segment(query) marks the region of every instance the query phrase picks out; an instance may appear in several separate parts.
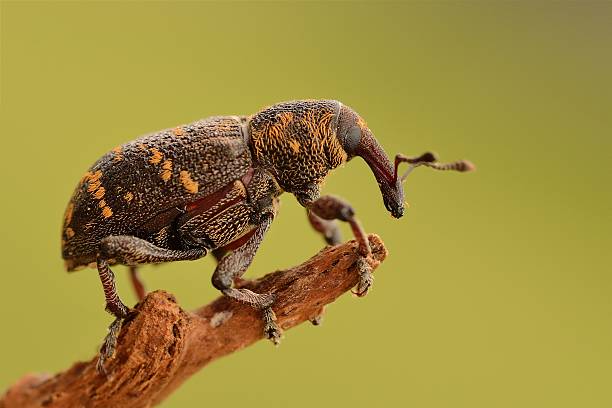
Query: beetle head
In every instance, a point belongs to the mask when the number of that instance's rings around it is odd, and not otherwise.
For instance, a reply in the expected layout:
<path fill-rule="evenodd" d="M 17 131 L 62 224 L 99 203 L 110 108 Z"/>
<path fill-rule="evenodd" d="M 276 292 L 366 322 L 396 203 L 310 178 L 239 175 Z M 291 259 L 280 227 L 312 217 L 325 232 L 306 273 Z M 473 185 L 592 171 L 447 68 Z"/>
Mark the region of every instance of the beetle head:
<path fill-rule="evenodd" d="M 356 156 L 362 157 L 366 162 L 374 174 L 383 198 L 384 205 L 394 218 L 399 218 L 403 216 L 405 207 L 404 200 L 403 182 L 413 169 L 420 166 L 425 166 L 439 170 L 453 170 L 462 172 L 474 170 L 474 165 L 467 161 L 459 161 L 446 164 L 438 163 L 435 154 L 428 152 L 416 157 L 408 157 L 401 154 L 396 155 L 394 165 L 392 165 L 388 157 L 362 118 L 349 107 L 342 105 L 340 111 L 338 119 L 337 136 L 347 154 L 348 160 Z M 398 173 L 398 167 L 401 162 L 409 163 L 409 169 L 400 177 Z"/>

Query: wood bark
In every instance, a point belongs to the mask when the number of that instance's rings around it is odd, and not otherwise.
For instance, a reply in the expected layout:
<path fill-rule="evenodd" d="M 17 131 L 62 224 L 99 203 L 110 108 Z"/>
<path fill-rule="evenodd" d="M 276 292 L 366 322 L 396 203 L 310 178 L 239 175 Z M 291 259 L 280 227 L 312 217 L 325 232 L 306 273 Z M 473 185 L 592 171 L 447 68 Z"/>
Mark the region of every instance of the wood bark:
<path fill-rule="evenodd" d="M 29 374 L 15 383 L 0 400 L 0 408 L 50 407 L 55 408 L 80 407 L 111 407 L 138 408 L 155 406 L 179 387 L 188 378 L 212 361 L 250 345 L 263 338 L 260 312 L 224 297 L 191 312 L 181 309 L 172 295 L 163 291 L 156 291 L 148 295 L 135 309 L 122 328 L 115 356 L 107 362 L 108 378 L 96 371 L 97 355 L 88 361 L 75 363 L 67 370 L 53 376 L 42 374 Z M 325 305 L 332 302 L 358 283 L 356 241 L 351 241 L 341 245 L 326 248 L 304 263 L 291 269 L 271 273 L 258 280 L 246 281 L 242 286 L 259 293 L 273 292 L 276 296 L 274 309 L 280 326 L 285 330 L 317 317 Z M 374 270 L 385 258 L 387 253 L 383 243 L 378 236 L 370 234 L 369 238 L 373 253 L 368 261 Z"/>

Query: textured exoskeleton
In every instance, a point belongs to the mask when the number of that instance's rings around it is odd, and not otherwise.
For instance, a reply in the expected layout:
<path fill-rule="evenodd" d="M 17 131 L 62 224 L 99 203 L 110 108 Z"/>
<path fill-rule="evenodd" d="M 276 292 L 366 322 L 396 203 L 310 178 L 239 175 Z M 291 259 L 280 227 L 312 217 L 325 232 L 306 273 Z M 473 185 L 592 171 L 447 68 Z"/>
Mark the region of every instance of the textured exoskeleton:
<path fill-rule="evenodd" d="M 368 240 L 347 203 L 333 196 L 320 197 L 319 185 L 330 171 L 355 156 L 364 158 L 376 177 L 386 207 L 394 217 L 402 217 L 404 209 L 402 182 L 406 175 L 398 178 L 397 169 L 400 162 L 410 162 L 410 169 L 422 165 L 438 169 L 466 171 L 472 168 L 469 162 L 438 164 L 431 152 L 412 159 L 398 154 L 393 166 L 361 117 L 345 105 L 333 100 L 313 100 L 281 103 L 267 108 L 250 117 L 236 116 L 213 117 L 146 136 L 117 147 L 97 161 L 81 179 L 66 210 L 62 238 L 62 254 L 68 270 L 72 271 L 89 265 L 97 267 L 105 294 L 107 310 L 117 317 L 110 327 L 101 352 L 99 368 L 103 369 L 104 359 L 113 355 L 118 331 L 129 310 L 118 297 L 110 264 L 124 264 L 130 266 L 133 282 L 139 296 L 144 296 L 144 288 L 137 277 L 135 266 L 142 264 L 198 259 L 211 251 L 219 261 L 212 279 L 214 286 L 228 296 L 262 310 L 265 335 L 277 343 L 281 333 L 272 310 L 273 294 L 257 294 L 245 289 L 236 289 L 231 286 L 248 268 L 277 211 L 277 197 L 284 192 L 291 192 L 307 210 L 310 223 L 331 244 L 339 243 L 340 237 L 335 219 L 349 222 L 358 241 L 363 261 L 359 264 L 360 280 L 356 293 L 361 296 L 367 292 L 372 280 L 366 257 L 370 254 Z"/>

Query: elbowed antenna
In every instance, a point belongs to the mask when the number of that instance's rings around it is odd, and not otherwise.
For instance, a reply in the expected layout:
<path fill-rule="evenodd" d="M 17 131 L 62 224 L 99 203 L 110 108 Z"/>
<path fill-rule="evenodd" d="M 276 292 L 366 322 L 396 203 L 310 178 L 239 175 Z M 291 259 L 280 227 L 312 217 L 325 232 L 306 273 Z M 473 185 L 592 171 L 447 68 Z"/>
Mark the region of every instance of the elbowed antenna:
<path fill-rule="evenodd" d="M 416 167 L 423 166 L 429 167 L 437 170 L 448 171 L 468 172 L 475 170 L 475 165 L 469 161 L 465 160 L 462 160 L 449 163 L 437 163 L 437 158 L 435 154 L 431 152 L 427 152 L 417 157 L 409 157 L 402 154 L 398 154 L 395 156 L 394 169 L 394 174 L 393 179 L 398 183 L 398 168 L 400 163 L 405 162 L 410 164 L 410 165 L 406 172 L 399 178 L 399 182 L 403 183 L 407 177 Z"/>

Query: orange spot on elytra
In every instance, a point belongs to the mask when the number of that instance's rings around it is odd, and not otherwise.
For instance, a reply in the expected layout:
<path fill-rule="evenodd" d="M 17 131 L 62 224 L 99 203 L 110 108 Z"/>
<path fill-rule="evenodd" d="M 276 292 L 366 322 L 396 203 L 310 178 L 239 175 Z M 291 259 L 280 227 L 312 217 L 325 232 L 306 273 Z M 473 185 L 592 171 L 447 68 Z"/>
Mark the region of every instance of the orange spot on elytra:
<path fill-rule="evenodd" d="M 163 153 L 161 152 L 156 148 L 151 148 L 150 150 L 153 154 L 149 160 L 150 163 L 156 165 L 160 163 L 163 158 Z"/>
<path fill-rule="evenodd" d="M 101 185 L 100 179 L 102 175 L 102 171 L 99 170 L 94 173 L 87 173 L 85 182 L 86 181 L 88 182 L 88 186 L 87 191 L 90 193 L 92 193 L 98 189 Z"/>
<path fill-rule="evenodd" d="M 98 204 L 100 208 L 104 208 L 106 205 L 106 204 L 105 200 L 101 200 Z"/>
<path fill-rule="evenodd" d="M 170 160 L 166 160 L 162 165 L 161 177 L 164 182 L 165 182 L 169 181 L 172 175 L 172 161 Z"/>
<path fill-rule="evenodd" d="M 100 186 L 95 192 L 93 195 L 96 199 L 102 199 L 104 196 L 105 192 L 105 188 L 102 186 Z"/>
<path fill-rule="evenodd" d="M 132 192 L 128 192 L 124 195 L 124 199 L 128 202 L 131 202 L 133 200 L 134 196 Z"/>
<path fill-rule="evenodd" d="M 93 192 L 97 190 L 101 185 L 101 183 L 100 181 L 96 181 L 94 182 L 90 182 L 88 188 L 88 192 L 92 193 Z"/>
<path fill-rule="evenodd" d="M 102 211 L 102 215 L 106 218 L 112 217 L 113 213 L 110 207 L 106 206 L 105 205 Z"/>
<path fill-rule="evenodd" d="M 187 171 L 181 171 L 180 174 L 180 180 L 183 186 L 187 192 L 194 194 L 198 192 L 199 187 L 198 182 L 195 182 L 191 177 L 190 173 Z"/>
<path fill-rule="evenodd" d="M 182 128 L 181 127 L 177 127 L 173 129 L 173 134 L 178 137 L 180 137 L 184 135 L 184 132 Z"/>

